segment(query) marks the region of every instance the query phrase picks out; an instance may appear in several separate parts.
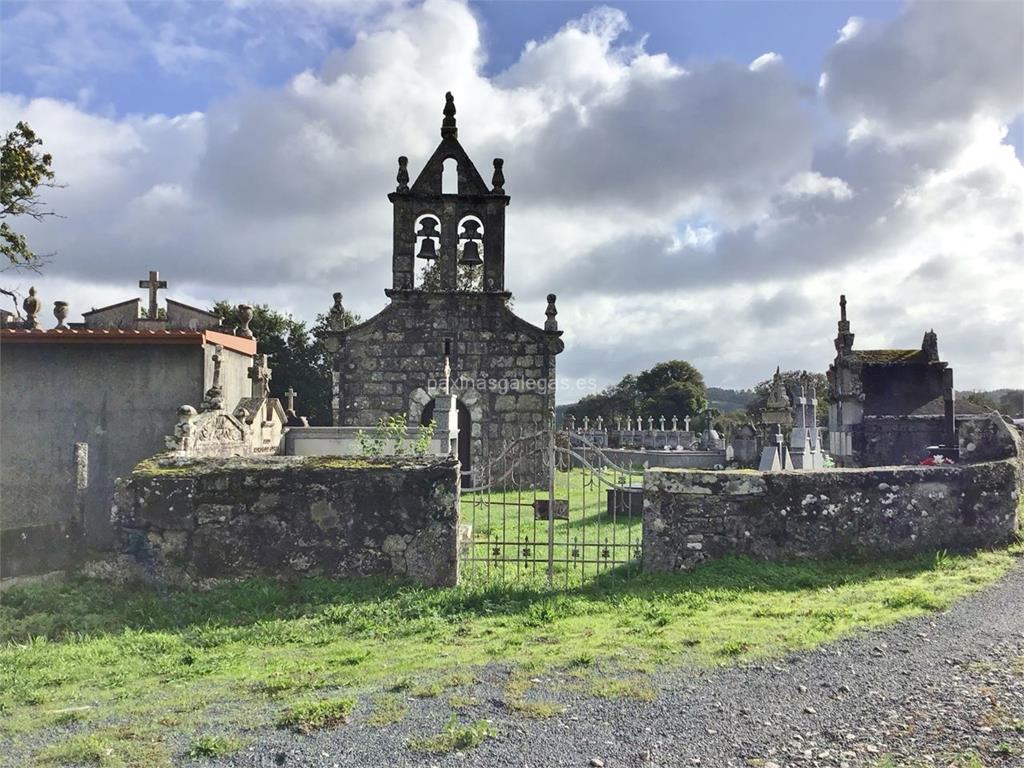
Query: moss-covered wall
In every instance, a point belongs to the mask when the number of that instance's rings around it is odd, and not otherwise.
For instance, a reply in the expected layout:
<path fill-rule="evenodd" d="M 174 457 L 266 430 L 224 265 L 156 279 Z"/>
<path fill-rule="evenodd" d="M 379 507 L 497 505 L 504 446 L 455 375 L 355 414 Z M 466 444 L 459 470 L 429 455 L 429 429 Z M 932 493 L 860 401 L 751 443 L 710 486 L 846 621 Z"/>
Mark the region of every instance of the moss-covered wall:
<path fill-rule="evenodd" d="M 739 471 L 651 470 L 645 474 L 643 529 L 643 562 L 645 570 L 666 571 L 688 568 L 725 555 L 744 555 L 760 559 L 821 558 L 843 555 L 874 557 L 945 549 L 964 550 L 1012 542 L 1018 531 L 1018 508 L 1021 495 L 1021 467 L 1017 458 L 970 465 L 897 467 L 761 473 Z"/>
<path fill-rule="evenodd" d="M 175 460 L 166 456 L 145 461 L 118 487 L 113 517 L 125 552 L 159 580 L 229 578 L 262 574 L 279 576 L 317 574 L 339 577 L 378 575 L 406 576 L 427 585 L 451 585 L 458 580 L 457 550 L 459 477 L 457 460 L 449 458 L 415 459 L 404 457 L 383 458 L 274 456 L 247 458 Z"/>

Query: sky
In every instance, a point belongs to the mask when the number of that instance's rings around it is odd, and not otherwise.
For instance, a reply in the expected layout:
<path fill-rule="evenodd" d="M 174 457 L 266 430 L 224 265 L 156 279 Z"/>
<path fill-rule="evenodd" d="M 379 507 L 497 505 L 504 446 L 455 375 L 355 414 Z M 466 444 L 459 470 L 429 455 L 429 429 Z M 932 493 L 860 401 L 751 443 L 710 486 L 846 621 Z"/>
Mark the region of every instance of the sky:
<path fill-rule="evenodd" d="M 34 284 L 44 302 L 70 301 L 72 314 L 143 294 L 136 282 L 157 268 L 177 300 L 208 307 L 216 300 L 262 303 L 310 321 L 342 290 L 346 306 L 367 318 L 384 307 L 390 279 L 391 210 L 397 155 L 407 155 L 413 177 L 437 145 L 445 91 L 455 94 L 461 142 L 487 179 L 492 157 L 503 157 L 508 195 L 506 279 L 518 315 L 543 325 L 546 293 L 556 293 L 566 348 L 557 365 L 567 384 L 557 396 L 564 403 L 666 359 L 689 359 L 713 386 L 750 387 L 776 368 L 824 371 L 833 357 L 839 293 L 846 293 L 857 347 L 916 347 L 931 327 L 961 390 L 1024 385 L 1024 121 L 1024 4 L 995 2 L 628 2 L 624 3 L 325 0 L 198 2 L 5 2 L 0 5 L 0 126 L 26 120 L 44 140 L 62 187 L 45 195 L 60 218 L 21 225 L 36 252 L 53 253 L 40 274 L 5 271 L 0 284 L 24 292 Z"/>

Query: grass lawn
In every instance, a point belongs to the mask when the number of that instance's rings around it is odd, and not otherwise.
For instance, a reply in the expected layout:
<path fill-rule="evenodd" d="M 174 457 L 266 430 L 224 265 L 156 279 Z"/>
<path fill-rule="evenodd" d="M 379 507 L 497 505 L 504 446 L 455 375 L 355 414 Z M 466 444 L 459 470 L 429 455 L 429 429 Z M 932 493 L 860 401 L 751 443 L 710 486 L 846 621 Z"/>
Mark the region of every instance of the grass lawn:
<path fill-rule="evenodd" d="M 516 717 L 556 717 L 562 708 L 526 695 L 534 677 L 551 666 L 574 670 L 582 687 L 598 694 L 651 700 L 659 695 L 652 671 L 664 664 L 718 665 L 741 662 L 810 647 L 853 631 L 940 609 L 1001 576 L 1015 560 L 1020 548 L 962 556 L 933 555 L 902 562 L 767 564 L 725 559 L 688 574 L 622 577 L 614 568 L 578 587 L 552 592 L 537 584 L 472 581 L 455 588 L 430 590 L 381 581 L 255 580 L 218 586 L 208 591 L 152 590 L 80 579 L 11 590 L 0 599 L 0 753 L 14 765 L 163 766 L 187 757 L 226 754 L 258 739 L 257 728 L 278 727 L 304 731 L 358 721 L 380 727 L 401 720 L 417 697 L 445 697 L 454 713 L 471 704 L 468 688 L 482 664 L 503 662 L 506 702 Z M 459 727 L 454 720 L 408 745 L 411 750 L 432 751 L 502 737 L 483 722 Z"/>
<path fill-rule="evenodd" d="M 602 469 L 593 471 L 578 469 L 556 472 L 555 489 L 556 502 L 566 502 L 568 519 L 554 520 L 554 586 L 580 585 L 589 578 L 627 564 L 636 571 L 642 526 L 640 514 L 629 516 L 626 493 L 613 489 L 610 514 L 608 489 L 642 485 L 643 471 Z M 539 489 L 513 488 L 463 494 L 461 501 L 461 520 L 473 528 L 473 545 L 463 556 L 462 570 L 469 577 L 527 580 L 545 577 L 548 553 L 548 521 L 534 516 L 534 501 L 548 499 L 548 488 Z"/>

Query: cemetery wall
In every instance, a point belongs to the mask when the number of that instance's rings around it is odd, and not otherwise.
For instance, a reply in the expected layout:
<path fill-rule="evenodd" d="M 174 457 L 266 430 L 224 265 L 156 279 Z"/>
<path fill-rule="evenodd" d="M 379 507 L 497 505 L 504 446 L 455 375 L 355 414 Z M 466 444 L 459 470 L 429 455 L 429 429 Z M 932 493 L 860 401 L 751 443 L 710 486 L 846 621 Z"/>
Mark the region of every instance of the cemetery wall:
<path fill-rule="evenodd" d="M 179 405 L 200 401 L 207 379 L 203 376 L 214 348 L 195 333 L 190 343 L 140 343 L 138 338 L 126 343 L 85 343 L 80 339 L 64 343 L 54 331 L 4 331 L 0 351 L 0 446 L 0 504 L 0 578 L 37 574 L 74 567 L 93 550 L 103 550 L 114 544 L 109 512 L 115 477 L 127 474 L 140 459 L 164 449 L 164 436 L 173 432 Z M 226 349 L 223 370 L 236 389 L 242 387 L 250 356 Z"/>
<path fill-rule="evenodd" d="M 166 455 L 142 463 L 119 487 L 113 513 L 123 550 L 153 578 L 164 581 L 253 576 L 322 575 L 336 577 L 399 575 L 427 585 L 451 585 L 457 582 L 459 467 L 456 458 L 384 458 L 273 456 L 178 460 Z"/>
<path fill-rule="evenodd" d="M 883 416 L 865 416 L 862 422 L 851 427 L 854 449 L 859 453 L 861 466 L 872 467 L 919 463 L 924 456 L 924 447 L 945 443 L 943 415 L 887 415 Z M 960 446 L 981 440 L 985 443 L 980 450 L 969 451 L 971 461 L 979 461 L 1004 455 L 996 442 L 989 445 L 992 439 L 992 422 L 988 416 L 966 415 L 957 417 L 956 422 Z"/>
<path fill-rule="evenodd" d="M 391 291 L 392 303 L 365 323 L 337 332 L 334 413 L 337 426 L 372 426 L 382 417 L 408 413 L 415 423 L 441 382 L 446 339 L 450 341 L 450 361 L 453 390 L 469 419 L 469 454 L 463 454 L 465 469 L 477 469 L 483 457 L 497 452 L 489 449 L 520 435 L 520 430 L 540 430 L 554 407 L 555 356 L 564 348 L 557 331 L 548 332 L 517 317 L 507 306 L 507 293 Z"/>
<path fill-rule="evenodd" d="M 645 475 L 643 526 L 643 563 L 646 571 L 669 571 L 689 568 L 726 555 L 742 555 L 757 559 L 824 558 L 843 555 L 875 557 L 948 549 L 958 551 L 1012 542 L 1018 531 L 1022 483 L 1021 460 L 1013 458 L 969 465 L 897 467 L 761 473 L 738 471 L 650 470 Z"/>

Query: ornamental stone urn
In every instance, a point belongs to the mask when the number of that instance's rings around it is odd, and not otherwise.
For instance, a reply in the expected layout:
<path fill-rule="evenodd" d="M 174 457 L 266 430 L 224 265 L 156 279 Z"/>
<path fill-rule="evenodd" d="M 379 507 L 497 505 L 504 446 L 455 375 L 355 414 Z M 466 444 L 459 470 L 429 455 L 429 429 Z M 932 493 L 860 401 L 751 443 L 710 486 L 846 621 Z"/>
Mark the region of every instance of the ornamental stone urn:
<path fill-rule="evenodd" d="M 69 313 L 69 306 L 68 302 L 62 301 L 55 301 L 54 304 L 53 313 L 58 322 L 54 329 L 67 329 L 68 327 L 65 323 Z"/>
<path fill-rule="evenodd" d="M 240 304 L 238 307 L 238 314 L 241 325 L 236 331 L 236 335 L 246 338 L 254 338 L 254 333 L 250 330 L 249 325 L 253 318 L 254 314 L 253 309 L 250 305 Z"/>

